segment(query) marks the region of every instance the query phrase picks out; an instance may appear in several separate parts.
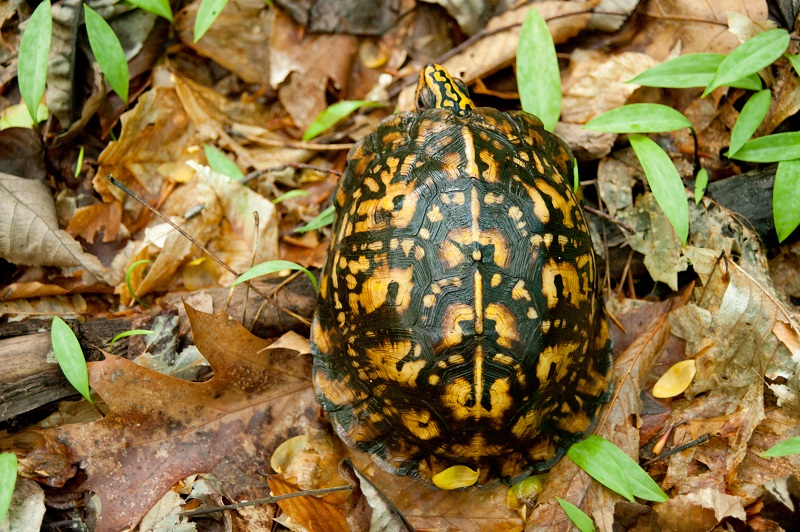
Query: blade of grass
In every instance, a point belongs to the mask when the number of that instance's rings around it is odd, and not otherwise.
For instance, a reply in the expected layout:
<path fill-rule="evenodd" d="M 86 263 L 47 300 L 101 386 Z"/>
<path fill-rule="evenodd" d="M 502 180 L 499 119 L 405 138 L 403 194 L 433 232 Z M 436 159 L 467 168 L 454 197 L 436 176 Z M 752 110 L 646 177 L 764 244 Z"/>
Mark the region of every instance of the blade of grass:
<path fill-rule="evenodd" d="M 38 5 L 29 19 L 20 43 L 17 66 L 18 70 L 18 79 L 20 94 L 34 123 L 37 124 L 37 112 L 45 91 L 48 63 L 52 33 L 52 24 L 51 5 L 49 0 L 45 0 Z"/>
<path fill-rule="evenodd" d="M 517 80 L 521 104 L 524 111 L 535 115 L 542 120 L 546 130 L 552 132 L 560 117 L 562 98 L 560 72 L 554 43 L 546 22 L 535 7 L 530 7 L 521 29 L 517 51 Z"/>
<path fill-rule="evenodd" d="M 129 87 L 129 69 L 125 55 L 119 40 L 113 30 L 99 14 L 84 3 L 84 10 L 86 27 L 91 49 L 101 70 L 104 74 L 106 79 L 120 98 L 127 104 Z"/>
<path fill-rule="evenodd" d="M 257 277 L 274 273 L 286 270 L 292 270 L 301 271 L 306 274 L 313 286 L 316 293 L 317 290 L 317 281 L 313 274 L 299 264 L 284 260 L 274 260 L 261 263 L 251 268 L 243 273 L 233 282 L 232 287 Z"/>
<path fill-rule="evenodd" d="M 210 167 L 216 172 L 226 176 L 233 181 L 239 181 L 243 180 L 245 176 L 238 166 L 216 147 L 206 144 L 204 147 L 204 153 Z"/>
<path fill-rule="evenodd" d="M 575 526 L 582 532 L 597 532 L 590 517 L 576 506 L 566 500 L 556 497 L 556 500 Z"/>
<path fill-rule="evenodd" d="M 309 126 L 301 139 L 306 142 L 316 137 L 333 126 L 356 110 L 363 107 L 375 107 L 382 106 L 380 102 L 376 102 L 361 100 L 349 100 L 335 103 L 330 106 L 319 113 L 313 122 Z"/>
<path fill-rule="evenodd" d="M 731 52 L 722 62 L 718 68 L 715 76 L 702 95 L 704 97 L 717 88 L 735 81 L 754 73 L 768 66 L 780 57 L 786 50 L 790 42 L 790 37 L 787 31 L 783 29 L 773 29 L 764 32 L 744 42 Z"/>
<path fill-rule="evenodd" d="M 78 340 L 71 328 L 60 317 L 54 317 L 51 326 L 51 339 L 53 350 L 59 365 L 66 378 L 79 393 L 92 404 L 94 404 L 90 395 L 87 365 Z"/>
<path fill-rule="evenodd" d="M 116 341 L 123 338 L 136 335 L 151 335 L 156 334 L 155 331 L 149 330 L 142 330 L 136 329 L 123 332 L 116 335 L 111 341 L 109 345 L 109 352 L 113 352 L 113 347 Z"/>
<path fill-rule="evenodd" d="M 304 226 L 294 229 L 294 232 L 301 233 L 321 228 L 333 223 L 335 213 L 335 209 L 333 205 L 331 205 L 310 221 Z"/>
<path fill-rule="evenodd" d="M 685 128 L 693 128 L 692 124 L 682 113 L 668 106 L 657 104 L 640 103 L 623 106 L 606 112 L 594 118 L 584 125 L 584 129 L 614 133 L 657 133 L 673 131 Z"/>
<path fill-rule="evenodd" d="M 287 200 L 292 199 L 298 197 L 309 196 L 310 195 L 308 191 L 301 189 L 294 189 L 282 194 L 271 201 L 273 204 L 277 204 Z"/>
<path fill-rule="evenodd" d="M 771 93 L 769 89 L 765 89 L 753 94 L 748 100 L 742 109 L 732 131 L 729 153 L 735 154 L 753 134 L 759 126 L 768 112 L 771 102 Z"/>
<path fill-rule="evenodd" d="M 793 437 L 778 443 L 761 454 L 762 457 L 781 457 L 796 454 L 800 454 L 800 437 Z"/>
<path fill-rule="evenodd" d="M 195 21 L 194 30 L 194 42 L 196 43 L 200 40 L 227 5 L 228 0 L 202 0 L 198 9 Z"/>
<path fill-rule="evenodd" d="M 3 522 L 10 506 L 11 501 L 16 483 L 18 462 L 15 454 L 10 452 L 0 453 L 0 523 Z"/>
<path fill-rule="evenodd" d="M 682 181 L 674 165 L 667 154 L 653 140 L 641 135 L 630 135 L 629 140 L 645 172 L 650 187 L 657 202 L 667 217 L 684 245 L 687 243 L 689 225 L 688 210 L 688 202 Z"/>

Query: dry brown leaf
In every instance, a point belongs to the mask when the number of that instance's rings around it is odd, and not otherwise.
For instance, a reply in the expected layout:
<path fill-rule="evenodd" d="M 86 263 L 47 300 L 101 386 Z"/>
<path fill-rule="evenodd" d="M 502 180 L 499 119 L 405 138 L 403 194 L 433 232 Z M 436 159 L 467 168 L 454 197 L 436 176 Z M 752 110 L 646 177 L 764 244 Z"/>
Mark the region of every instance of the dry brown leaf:
<path fill-rule="evenodd" d="M 599 414 L 599 423 L 595 433 L 612 442 L 637 461 L 639 453 L 639 432 L 633 421 L 640 415 L 640 383 L 667 341 L 670 330 L 665 314 L 654 319 L 646 329 L 615 362 L 615 391 L 611 401 Z M 531 516 L 526 525 L 526 531 L 566 532 L 572 530 L 571 522 L 554 497 L 559 497 L 576 505 L 594 520 L 595 525 L 599 531 L 611 531 L 614 520 L 614 505 L 624 499 L 594 481 L 569 459 L 562 459 L 551 471 Z"/>
<path fill-rule="evenodd" d="M 724 519 L 731 517 L 743 521 L 747 518 L 740 498 L 720 492 L 710 488 L 705 488 L 698 491 L 678 496 L 664 503 L 654 506 L 660 528 L 664 532 L 694 532 L 700 530 L 711 530 Z"/>
<path fill-rule="evenodd" d="M 73 295 L 61 295 L 46 297 L 36 297 L 28 300 L 22 299 L 0 302 L 0 316 L 4 317 L 27 318 L 37 318 L 35 317 L 48 318 L 54 316 L 68 317 L 69 316 L 79 316 L 86 313 L 88 307 L 84 298 L 79 294 Z"/>
<path fill-rule="evenodd" d="M 51 191 L 43 181 L 25 179 L 8 174 L 0 173 L 0 223 L 0 257 L 14 264 L 40 266 L 54 266 L 83 273 L 83 284 L 89 285 L 105 281 L 106 273 L 100 261 L 94 256 L 85 252 L 77 241 L 67 232 L 59 228 Z"/>
<path fill-rule="evenodd" d="M 335 492 L 324 496 L 307 496 L 285 499 L 278 502 L 282 510 L 295 522 L 300 524 L 310 532 L 333 532 L 349 530 L 345 516 L 346 511 L 344 502 L 347 492 Z M 284 479 L 283 475 L 270 475 L 268 482 L 273 495 L 278 496 L 301 491 L 300 487 Z"/>
<path fill-rule="evenodd" d="M 766 421 L 765 396 L 773 403 L 772 415 L 792 419 L 796 428 L 798 412 L 798 366 L 784 338 L 798 338 L 797 326 L 770 285 L 759 281 L 725 257 L 719 260 L 702 288 L 696 288 L 693 303 L 673 312 L 670 318 L 674 333 L 686 339 L 686 356 L 697 353 L 697 374 L 687 393 L 689 399 L 676 405 L 669 423 L 673 426 L 683 425 L 676 430 L 674 440 L 677 445 L 707 434 L 713 439 L 708 444 L 671 456 L 665 486 L 674 486 L 684 493 L 707 487 L 722 491 L 753 495 L 762 490 L 761 484 L 777 473 L 767 467 L 761 475 L 755 475 L 751 465 L 746 480 L 740 477 L 739 466 L 751 452 L 749 446 L 757 428 Z M 779 322 L 792 330 L 775 334 Z M 759 477 L 759 484 L 751 484 L 754 477 Z M 749 504 L 753 500 L 747 497 L 742 504 Z"/>
<path fill-rule="evenodd" d="M 104 230 L 102 242 L 108 243 L 116 240 L 119 233 L 122 213 L 121 204 L 115 203 L 100 203 L 78 208 L 74 212 L 66 231 L 75 237 L 81 237 L 90 244 L 94 243 L 96 234 Z"/>
<path fill-rule="evenodd" d="M 310 360 L 285 350 L 259 353 L 271 343 L 255 337 L 224 313 L 209 315 L 186 308 L 192 324 L 195 343 L 214 369 L 214 378 L 202 383 L 190 382 L 161 375 L 122 358 L 109 355 L 105 361 L 89 363 L 90 384 L 110 408 L 109 414 L 94 423 L 68 425 L 34 433 L 63 446 L 69 463 L 80 462 L 89 477 L 83 487 L 96 493 L 102 499 L 102 509 L 97 522 L 97 530 L 118 530 L 136 524 L 155 502 L 178 481 L 191 473 L 210 472 L 225 485 L 226 491 L 235 497 L 244 490 L 264 483 L 256 472 L 282 440 L 307 428 L 316 416 L 317 405 L 310 379 Z"/>
<path fill-rule="evenodd" d="M 375 530 L 390 530 L 398 532 L 414 532 L 414 528 L 406 520 L 393 504 L 355 467 L 350 459 L 345 459 L 339 466 L 339 473 L 353 488 L 346 500 L 347 522 L 352 532 L 371 532 Z"/>
<path fill-rule="evenodd" d="M 269 79 L 269 48 L 263 44 L 269 39 L 272 22 L 270 15 L 274 10 L 264 10 L 264 2 L 260 0 L 241 0 L 228 3 L 204 35 L 197 43 L 194 39 L 194 24 L 200 1 L 193 2 L 185 7 L 176 15 L 175 26 L 179 36 L 184 45 L 195 50 L 201 55 L 210 58 L 248 83 L 267 86 Z"/>

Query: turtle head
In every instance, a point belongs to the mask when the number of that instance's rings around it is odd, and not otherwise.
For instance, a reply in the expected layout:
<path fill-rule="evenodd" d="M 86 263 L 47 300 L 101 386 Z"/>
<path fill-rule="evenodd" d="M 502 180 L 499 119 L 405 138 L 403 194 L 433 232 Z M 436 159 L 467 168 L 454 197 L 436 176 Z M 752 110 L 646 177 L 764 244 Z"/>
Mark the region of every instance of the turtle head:
<path fill-rule="evenodd" d="M 452 77 L 442 66 L 435 64 L 428 64 L 421 72 L 416 92 L 416 106 L 418 111 L 430 108 L 436 108 L 451 109 L 458 117 L 467 117 L 476 107 L 470 98 L 466 84 L 460 79 Z"/>

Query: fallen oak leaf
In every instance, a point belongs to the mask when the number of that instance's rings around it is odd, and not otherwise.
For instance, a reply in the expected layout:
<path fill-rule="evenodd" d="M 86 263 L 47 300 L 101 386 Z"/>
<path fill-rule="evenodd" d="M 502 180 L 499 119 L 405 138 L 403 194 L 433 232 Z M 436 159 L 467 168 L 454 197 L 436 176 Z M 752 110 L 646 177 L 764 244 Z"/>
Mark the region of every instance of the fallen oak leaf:
<path fill-rule="evenodd" d="M 215 475 L 233 496 L 264 483 L 255 473 L 261 464 L 268 463 L 270 454 L 281 441 L 304 430 L 316 417 L 317 405 L 310 379 L 310 360 L 283 349 L 258 354 L 271 343 L 254 336 L 225 314 L 205 314 L 186 306 L 196 345 L 214 369 L 214 378 L 202 383 L 185 381 L 160 374 L 120 357 L 108 355 L 104 361 L 89 363 L 90 384 L 111 409 L 103 420 L 37 431 L 49 441 L 61 441 L 69 463 L 80 462 L 89 477 L 82 488 L 95 492 L 103 501 L 96 527 L 97 531 L 118 530 L 134 526 L 157 501 L 179 480 L 193 473 L 209 472 Z"/>
<path fill-rule="evenodd" d="M 329 495 L 323 496 L 309 496 L 289 498 L 281 500 L 277 503 L 286 514 L 295 522 L 300 524 L 310 532 L 322 532 L 344 530 L 348 530 L 348 525 L 345 519 L 345 507 L 344 500 L 348 494 L 344 492 L 334 492 Z M 299 486 L 289 481 L 280 475 L 270 475 L 268 481 L 272 493 L 277 496 L 304 491 Z"/>

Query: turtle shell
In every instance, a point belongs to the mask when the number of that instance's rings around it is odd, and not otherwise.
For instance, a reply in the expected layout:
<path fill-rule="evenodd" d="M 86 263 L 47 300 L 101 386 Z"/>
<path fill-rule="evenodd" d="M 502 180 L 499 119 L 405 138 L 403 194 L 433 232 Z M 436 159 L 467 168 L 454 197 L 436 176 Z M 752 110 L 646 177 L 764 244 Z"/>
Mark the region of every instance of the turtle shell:
<path fill-rule="evenodd" d="M 572 188 L 573 157 L 564 142 L 544 129 L 540 120 L 524 112 L 503 112 L 490 108 L 476 108 L 463 116 L 443 107 L 391 115 L 350 151 L 346 170 L 335 197 L 336 212 L 328 258 L 321 275 L 317 312 L 311 329 L 316 394 L 339 436 L 352 447 L 368 453 L 382 468 L 397 474 L 427 478 L 451 465 L 462 464 L 481 470 L 484 476 L 511 478 L 548 468 L 590 430 L 600 405 L 608 400 L 612 366 L 608 326 L 599 292 L 595 257 L 586 221 Z"/>

